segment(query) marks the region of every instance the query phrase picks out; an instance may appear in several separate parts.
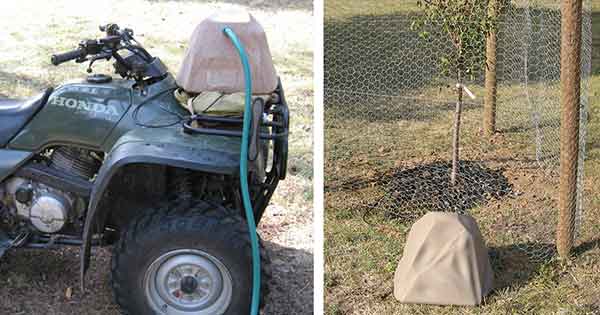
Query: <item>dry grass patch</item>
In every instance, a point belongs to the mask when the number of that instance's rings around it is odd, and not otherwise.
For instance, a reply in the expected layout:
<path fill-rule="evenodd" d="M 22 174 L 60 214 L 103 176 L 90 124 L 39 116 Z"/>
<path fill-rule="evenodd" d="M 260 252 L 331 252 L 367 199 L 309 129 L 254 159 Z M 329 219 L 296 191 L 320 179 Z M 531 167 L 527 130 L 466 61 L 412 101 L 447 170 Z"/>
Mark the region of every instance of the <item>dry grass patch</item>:
<path fill-rule="evenodd" d="M 80 40 L 102 36 L 97 26 L 112 22 L 133 29 L 138 40 L 154 55 L 159 56 L 173 72 L 177 72 L 192 30 L 203 18 L 216 11 L 240 8 L 249 10 L 265 28 L 277 70 L 282 79 L 291 112 L 289 176 L 280 185 L 259 229 L 272 253 L 275 267 L 273 289 L 266 311 L 271 314 L 304 314 L 312 310 L 312 152 L 313 80 L 312 76 L 313 40 L 312 1 L 304 0 L 296 1 L 288 0 L 266 1 L 247 0 L 201 1 L 179 1 L 113 0 L 84 3 L 76 0 L 51 1 L 3 1 L 0 13 L 0 45 L 0 96 L 25 97 L 35 94 L 49 86 L 56 86 L 66 81 L 86 76 L 84 65 L 69 63 L 56 67 L 50 64 L 51 54 L 74 49 Z M 108 284 L 107 263 L 110 251 L 100 250 L 88 284 L 91 290 L 84 299 L 78 289 L 78 249 L 67 249 L 54 252 L 16 252 L 0 262 L 0 269 L 4 275 L 0 281 L 0 313 L 23 314 L 114 314 L 118 312 L 113 302 Z M 97 72 L 112 73 L 112 66 L 98 61 L 93 69 Z M 64 293 L 68 287 L 73 288 L 73 300 L 65 300 Z"/>

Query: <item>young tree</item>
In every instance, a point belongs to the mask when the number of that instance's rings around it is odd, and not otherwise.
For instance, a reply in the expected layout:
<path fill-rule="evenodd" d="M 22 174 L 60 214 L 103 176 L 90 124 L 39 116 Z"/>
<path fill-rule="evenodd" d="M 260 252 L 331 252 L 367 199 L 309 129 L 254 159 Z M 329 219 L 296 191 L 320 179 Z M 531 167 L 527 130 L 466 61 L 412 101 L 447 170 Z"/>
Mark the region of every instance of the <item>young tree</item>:
<path fill-rule="evenodd" d="M 456 93 L 457 99 L 454 123 L 452 161 L 451 185 L 455 184 L 458 171 L 460 135 L 460 128 L 463 103 L 463 98 L 465 86 L 463 84 L 465 79 L 473 79 L 475 75 L 481 73 L 485 66 L 486 38 L 495 26 L 494 16 L 489 14 L 489 0 L 417 0 L 417 4 L 422 8 L 423 14 L 418 15 L 413 22 L 413 29 L 420 31 L 420 35 L 424 40 L 430 37 L 432 31 L 436 31 L 447 37 L 452 45 L 452 50 L 440 56 L 440 68 L 443 75 L 453 77 L 456 81 Z"/>

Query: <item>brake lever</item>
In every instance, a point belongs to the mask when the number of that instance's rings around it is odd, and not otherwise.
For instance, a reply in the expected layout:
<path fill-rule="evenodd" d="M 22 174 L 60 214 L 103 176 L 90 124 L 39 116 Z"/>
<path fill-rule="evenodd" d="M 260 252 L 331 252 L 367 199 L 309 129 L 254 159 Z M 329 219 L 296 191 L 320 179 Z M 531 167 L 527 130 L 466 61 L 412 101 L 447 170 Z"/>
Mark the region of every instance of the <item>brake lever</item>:
<path fill-rule="evenodd" d="M 92 67 L 94 62 L 98 60 L 104 59 L 109 60 L 112 55 L 112 52 L 108 51 L 106 51 L 99 54 L 93 56 L 85 60 L 89 60 L 90 62 L 86 71 L 88 72 L 86 73 L 92 73 Z"/>

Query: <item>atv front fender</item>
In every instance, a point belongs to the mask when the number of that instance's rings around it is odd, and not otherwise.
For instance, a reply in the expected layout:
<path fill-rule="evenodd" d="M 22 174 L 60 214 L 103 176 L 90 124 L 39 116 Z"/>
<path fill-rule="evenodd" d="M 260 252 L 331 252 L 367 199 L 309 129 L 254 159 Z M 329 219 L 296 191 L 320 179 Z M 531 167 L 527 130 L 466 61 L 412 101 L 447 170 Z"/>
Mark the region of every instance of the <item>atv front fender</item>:
<path fill-rule="evenodd" d="M 226 175 L 236 175 L 239 171 L 239 156 L 240 142 L 239 138 L 209 135 L 187 135 L 179 127 L 150 129 L 152 128 L 136 129 L 124 134 L 115 144 L 106 157 L 94 183 L 85 222 L 83 234 L 83 242 L 81 250 L 81 286 L 84 290 L 84 277 L 89 265 L 90 260 L 91 242 L 95 227 L 104 226 L 104 212 L 98 206 L 112 178 L 120 168 L 132 164 L 156 164 Z"/>

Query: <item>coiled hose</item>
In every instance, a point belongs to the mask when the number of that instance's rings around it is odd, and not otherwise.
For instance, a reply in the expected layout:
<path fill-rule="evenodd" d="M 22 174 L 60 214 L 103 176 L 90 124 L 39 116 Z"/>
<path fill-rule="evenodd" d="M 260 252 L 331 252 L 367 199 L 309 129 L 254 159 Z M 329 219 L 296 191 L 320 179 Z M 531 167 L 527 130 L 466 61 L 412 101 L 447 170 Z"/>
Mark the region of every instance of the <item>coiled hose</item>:
<path fill-rule="evenodd" d="M 240 57 L 243 68 L 245 80 L 245 106 L 243 118 L 243 127 L 240 157 L 240 183 L 244 208 L 251 241 L 253 278 L 252 285 L 252 299 L 250 315 L 258 315 L 260 295 L 260 262 L 260 252 L 255 220 L 250 195 L 248 183 L 248 150 L 250 134 L 252 114 L 251 108 L 252 94 L 252 85 L 250 68 L 248 58 L 244 48 L 232 28 L 226 27 L 223 31 L 230 40 L 237 50 Z"/>

